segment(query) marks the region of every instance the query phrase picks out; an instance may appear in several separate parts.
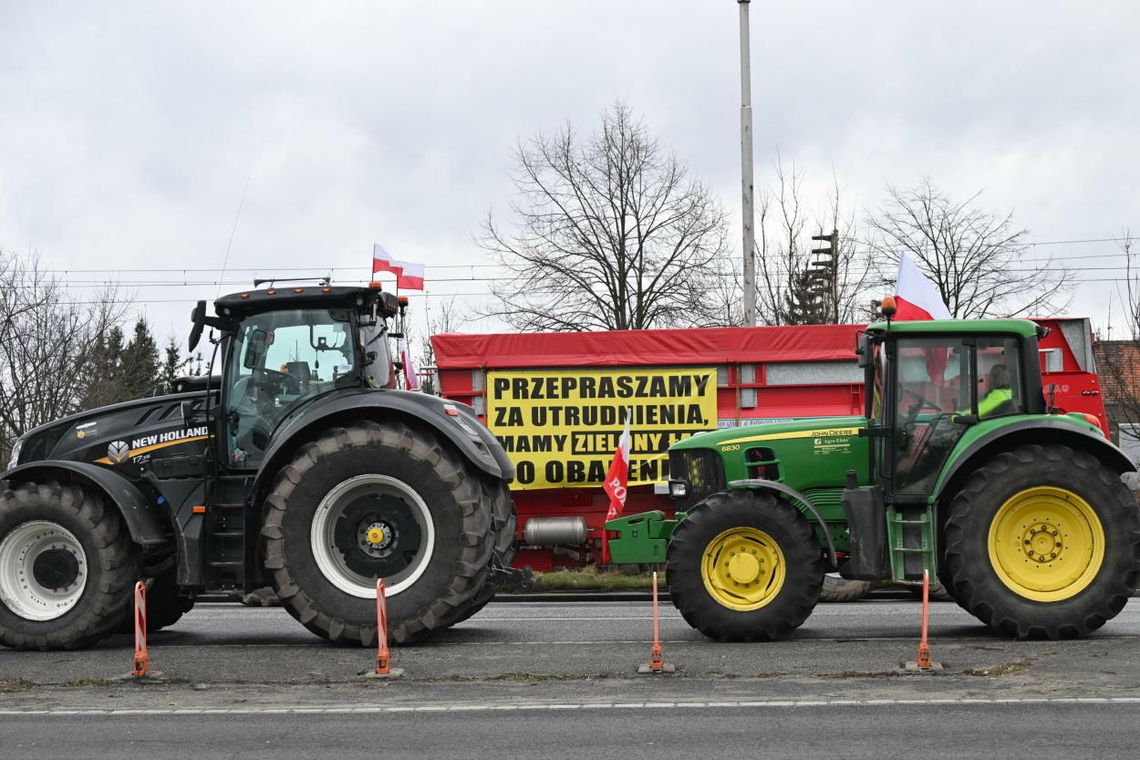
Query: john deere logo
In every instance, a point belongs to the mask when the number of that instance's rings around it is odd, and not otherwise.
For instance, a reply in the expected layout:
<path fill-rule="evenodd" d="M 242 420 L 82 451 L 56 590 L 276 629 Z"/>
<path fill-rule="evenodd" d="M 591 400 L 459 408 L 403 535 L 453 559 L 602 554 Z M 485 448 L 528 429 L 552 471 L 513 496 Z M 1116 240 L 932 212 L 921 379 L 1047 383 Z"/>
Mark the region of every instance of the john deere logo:
<path fill-rule="evenodd" d="M 112 463 L 118 464 L 125 460 L 129 453 L 129 448 L 127 443 L 122 441 L 113 441 L 108 447 L 107 454 Z"/>

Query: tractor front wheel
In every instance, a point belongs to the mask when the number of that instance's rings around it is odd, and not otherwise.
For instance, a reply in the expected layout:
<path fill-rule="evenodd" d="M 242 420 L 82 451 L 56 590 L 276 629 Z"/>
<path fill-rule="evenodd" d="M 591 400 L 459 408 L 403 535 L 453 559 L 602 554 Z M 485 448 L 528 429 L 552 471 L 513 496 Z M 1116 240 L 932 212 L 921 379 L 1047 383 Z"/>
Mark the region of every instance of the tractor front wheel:
<path fill-rule="evenodd" d="M 40 484 L 26 483 L 0 494 L 0 644 L 19 649 L 59 650 L 87 647 L 112 634 L 120 620 L 128 613 L 132 586 L 140 575 L 140 557 L 120 514 L 97 495 L 75 485 L 50 482 Z"/>
<path fill-rule="evenodd" d="M 804 622 L 818 601 L 825 571 L 820 544 L 806 518 L 792 506 L 770 494 L 745 491 L 732 491 L 713 495 L 694 506 L 676 528 L 667 550 L 668 583 L 671 599 L 686 621 L 712 640 L 738 642 L 781 639 Z"/>
<path fill-rule="evenodd" d="M 953 497 L 944 530 L 945 558 L 954 597 L 962 607 L 986 624 L 1016 638 L 1055 639 L 1071 638 L 1091 632 L 1119 613 L 1136 587 L 1140 566 L 1140 515 L 1133 497 L 1115 472 L 1089 454 L 1059 445 L 1029 445 L 996 455 L 970 476 L 963 488 Z"/>

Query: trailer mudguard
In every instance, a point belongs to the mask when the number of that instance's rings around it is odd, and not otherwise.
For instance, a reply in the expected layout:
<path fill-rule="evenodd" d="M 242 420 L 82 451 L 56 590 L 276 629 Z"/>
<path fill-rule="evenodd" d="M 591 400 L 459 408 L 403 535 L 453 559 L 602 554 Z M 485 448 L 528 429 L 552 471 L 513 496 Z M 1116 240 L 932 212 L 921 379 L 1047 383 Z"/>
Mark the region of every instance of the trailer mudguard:
<path fill-rule="evenodd" d="M 1085 452 L 1100 459 L 1119 473 L 1136 471 L 1136 466 L 1124 452 L 1100 434 L 1057 418 L 1044 417 L 1012 423 L 996 429 L 978 438 L 952 454 L 953 460 L 950 466 L 945 469 L 931 497 L 937 500 L 960 477 L 972 472 L 977 463 L 1002 450 L 1024 444 L 1060 443 Z"/>
<path fill-rule="evenodd" d="M 96 490 L 116 506 L 126 523 L 133 541 L 142 546 L 161 545 L 170 541 L 170 535 L 165 526 L 165 518 L 156 505 L 152 504 L 136 486 L 124 477 L 106 468 L 86 462 L 62 460 L 41 460 L 21 465 L 0 474 L 0 480 L 22 483 L 52 480 L 81 484 Z"/>
<path fill-rule="evenodd" d="M 257 493 L 267 485 L 266 479 L 276 472 L 282 459 L 295 449 L 298 444 L 310 439 L 315 431 L 322 430 L 339 420 L 342 424 L 365 419 L 401 419 L 414 426 L 425 426 L 455 447 L 462 456 L 482 471 L 494 478 L 510 482 L 514 477 L 514 467 L 501 445 L 467 405 L 416 392 L 361 390 L 355 393 L 339 393 L 317 398 L 311 403 L 302 407 L 275 432 L 253 486 L 253 492 Z M 449 405 L 458 413 L 450 414 L 444 410 Z"/>
<path fill-rule="evenodd" d="M 761 479 L 742 479 L 728 482 L 730 488 L 750 490 L 765 490 L 774 491 L 791 498 L 794 506 L 809 513 L 820 529 L 828 544 L 828 560 L 830 564 L 829 570 L 833 571 L 838 569 L 837 551 L 830 531 L 820 513 L 807 497 L 798 491 L 782 483 Z"/>

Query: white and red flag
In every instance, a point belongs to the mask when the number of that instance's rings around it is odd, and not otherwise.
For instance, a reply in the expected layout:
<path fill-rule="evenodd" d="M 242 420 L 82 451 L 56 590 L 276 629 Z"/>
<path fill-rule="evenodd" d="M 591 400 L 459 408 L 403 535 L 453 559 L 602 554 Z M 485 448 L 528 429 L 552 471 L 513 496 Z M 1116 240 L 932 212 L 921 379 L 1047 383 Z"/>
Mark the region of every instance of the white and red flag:
<path fill-rule="evenodd" d="M 913 320 L 950 319 L 951 315 L 936 286 L 928 279 L 907 254 L 903 253 L 900 258 L 896 290 L 897 311 L 894 320 Z"/>
<path fill-rule="evenodd" d="M 631 445 L 630 420 L 628 412 L 625 416 L 624 428 L 620 437 L 610 466 L 603 484 L 603 489 L 610 498 L 610 504 L 607 514 L 606 520 L 611 520 L 621 516 L 624 509 L 627 493 Z"/>
<path fill-rule="evenodd" d="M 423 264 L 395 259 L 387 251 L 381 244 L 374 244 L 372 273 L 387 272 L 396 275 L 396 288 L 419 290 L 424 290 L 425 268 Z"/>
<path fill-rule="evenodd" d="M 401 338 L 398 343 L 398 348 L 405 378 L 405 389 L 416 391 L 420 390 L 420 383 L 419 378 L 416 372 L 412 357 L 405 339 Z"/>

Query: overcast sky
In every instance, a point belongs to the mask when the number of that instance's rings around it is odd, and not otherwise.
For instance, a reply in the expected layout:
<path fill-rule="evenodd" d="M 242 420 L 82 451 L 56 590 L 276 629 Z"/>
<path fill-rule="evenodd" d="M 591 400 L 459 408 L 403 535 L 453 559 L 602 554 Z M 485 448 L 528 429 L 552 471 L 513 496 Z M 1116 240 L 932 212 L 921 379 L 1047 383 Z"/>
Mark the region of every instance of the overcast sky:
<path fill-rule="evenodd" d="M 382 242 L 395 256 L 427 263 L 431 303 L 451 293 L 485 293 L 486 281 L 444 282 L 493 270 L 438 267 L 488 263 L 471 240 L 488 208 L 503 210 L 510 195 L 510 152 L 517 139 L 570 122 L 589 131 L 606 105 L 621 97 L 723 200 L 739 230 L 739 98 L 738 9 L 734 0 L 472 0 L 384 2 L 0 2 L 0 248 L 38 251 L 52 268 L 101 270 L 67 275 L 75 284 L 116 275 L 123 282 L 178 280 L 182 274 L 129 269 L 220 269 L 185 274 L 190 282 L 222 280 L 227 293 L 258 274 L 335 267 L 341 279 L 367 278 L 372 242 Z M 857 208 L 875 208 L 887 183 L 907 186 L 926 176 L 955 198 L 983 189 L 983 205 L 1005 212 L 1041 242 L 1115 237 L 1127 226 L 1140 233 L 1140 97 L 1140 4 L 1133 2 L 768 2 L 752 3 L 757 185 L 770 181 L 776 149 L 821 190 L 834 175 Z M 141 287 L 134 289 L 161 336 L 184 336 L 193 299 L 216 296 L 218 285 Z M 1112 283 L 1120 257 L 1072 259 L 1082 270 L 1072 312 L 1091 314 L 1103 331 Z M 1113 242 L 1039 247 L 1040 256 L 1097 256 L 1117 252 Z"/>

